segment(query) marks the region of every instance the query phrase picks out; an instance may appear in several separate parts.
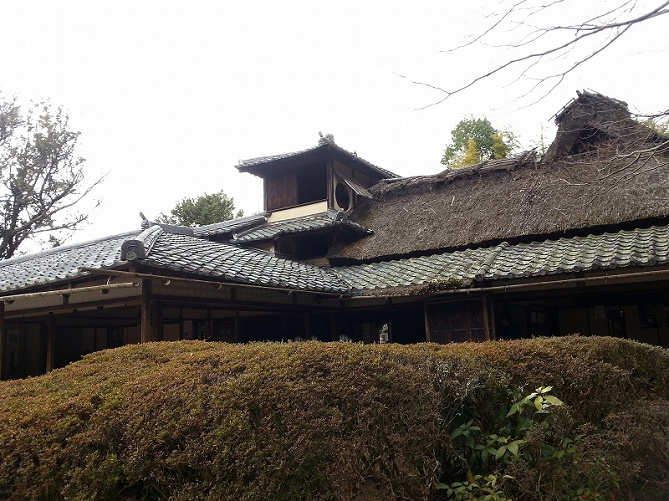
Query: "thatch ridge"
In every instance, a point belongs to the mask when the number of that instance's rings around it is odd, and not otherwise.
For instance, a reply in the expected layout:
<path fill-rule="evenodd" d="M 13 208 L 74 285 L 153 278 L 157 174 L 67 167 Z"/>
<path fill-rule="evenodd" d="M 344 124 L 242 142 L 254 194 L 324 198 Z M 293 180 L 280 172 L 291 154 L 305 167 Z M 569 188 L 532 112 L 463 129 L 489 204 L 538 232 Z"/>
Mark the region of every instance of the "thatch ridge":
<path fill-rule="evenodd" d="M 537 152 L 531 149 L 511 158 L 495 160 L 488 160 L 474 165 L 456 169 L 446 169 L 438 174 L 408 177 L 393 179 L 386 179 L 369 189 L 375 200 L 383 200 L 386 195 L 391 195 L 400 192 L 404 195 L 417 194 L 426 191 L 431 191 L 436 187 L 459 182 L 468 182 L 472 179 L 490 175 L 494 172 L 508 172 L 537 167 Z"/>

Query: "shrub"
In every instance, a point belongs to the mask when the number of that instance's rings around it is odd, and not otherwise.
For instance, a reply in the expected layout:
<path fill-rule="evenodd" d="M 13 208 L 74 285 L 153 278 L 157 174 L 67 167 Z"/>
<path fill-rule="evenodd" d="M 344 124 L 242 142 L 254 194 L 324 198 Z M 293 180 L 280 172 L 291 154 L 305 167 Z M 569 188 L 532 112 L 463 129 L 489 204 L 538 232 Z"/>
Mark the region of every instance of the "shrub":
<path fill-rule="evenodd" d="M 435 488 L 441 483 L 469 488 L 472 478 L 514 499 L 560 499 L 570 486 L 576 490 L 600 480 L 597 475 L 615 471 L 619 499 L 661 499 L 667 485 L 667 451 L 669 432 L 669 355 L 665 350 L 618 339 L 569 337 L 564 338 L 448 345 L 370 345 L 314 342 L 286 344 L 261 343 L 242 345 L 195 342 L 157 343 L 124 347 L 88 355 L 81 361 L 41 377 L 0 383 L 0 498 L 14 500 L 303 499 L 437 499 L 446 492 Z M 453 431 L 470 422 L 485 436 L 503 436 L 500 425 L 512 404 L 542 385 L 553 385 L 551 392 L 566 404 L 550 418 L 550 428 L 528 428 L 522 447 L 534 456 L 507 455 L 503 461 L 488 461 L 472 472 Z M 559 459 L 541 450 L 579 435 L 574 451 Z M 590 465 L 591 478 L 583 478 L 583 469 L 575 461 Z"/>

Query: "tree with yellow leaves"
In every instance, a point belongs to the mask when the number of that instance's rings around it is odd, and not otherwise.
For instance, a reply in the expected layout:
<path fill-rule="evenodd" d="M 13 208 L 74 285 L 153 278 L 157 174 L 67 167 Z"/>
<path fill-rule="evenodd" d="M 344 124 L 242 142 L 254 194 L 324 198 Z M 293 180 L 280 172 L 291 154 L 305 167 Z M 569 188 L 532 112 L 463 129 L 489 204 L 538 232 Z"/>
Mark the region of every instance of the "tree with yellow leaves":
<path fill-rule="evenodd" d="M 457 168 L 475 164 L 485 160 L 503 158 L 507 157 L 517 146 L 515 135 L 509 130 L 496 130 L 487 118 L 476 119 L 472 118 L 461 120 L 451 132 L 452 142 L 445 150 L 441 163 L 450 168 Z"/>

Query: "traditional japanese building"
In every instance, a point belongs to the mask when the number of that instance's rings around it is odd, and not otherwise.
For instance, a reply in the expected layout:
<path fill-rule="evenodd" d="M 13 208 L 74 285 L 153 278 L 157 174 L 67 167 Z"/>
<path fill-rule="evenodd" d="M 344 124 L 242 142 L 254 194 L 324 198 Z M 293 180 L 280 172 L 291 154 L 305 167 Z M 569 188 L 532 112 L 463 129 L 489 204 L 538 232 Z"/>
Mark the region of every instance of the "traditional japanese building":
<path fill-rule="evenodd" d="M 467 341 L 578 333 L 627 337 L 669 347 L 669 139 L 630 117 L 626 104 L 588 91 L 581 94 L 557 114 L 558 136 L 543 156 L 533 152 L 428 176 L 403 178 L 368 162 L 337 145 L 331 136 L 324 136 L 315 147 L 299 152 L 241 161 L 237 170 L 263 178 L 265 212 L 204 227 L 180 227 L 144 221 L 136 231 L 0 262 L 0 366 L 2 378 L 27 377 L 62 366 L 88 352 L 131 343 L 195 338 L 227 342 L 309 340 L 413 343 Z"/>

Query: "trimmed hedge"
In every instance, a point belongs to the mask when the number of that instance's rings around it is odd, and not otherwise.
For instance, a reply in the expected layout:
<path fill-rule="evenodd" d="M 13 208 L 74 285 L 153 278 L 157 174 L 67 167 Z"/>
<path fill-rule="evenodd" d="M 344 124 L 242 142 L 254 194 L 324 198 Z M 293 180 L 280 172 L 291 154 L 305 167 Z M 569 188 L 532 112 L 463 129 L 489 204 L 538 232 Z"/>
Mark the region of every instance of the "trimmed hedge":
<path fill-rule="evenodd" d="M 344 343 L 262 343 L 239 345 L 197 342 L 151 343 L 94 353 L 65 368 L 37 378 L 0 383 L 0 498 L 12 500 L 221 499 L 248 500 L 317 500 L 440 499 L 436 484 L 461 479 L 467 467 L 451 438 L 452 429 L 470 419 L 491 434 L 502 411 L 540 385 L 553 385 L 552 393 L 567 404 L 552 419 L 550 433 L 544 432 L 537 442 L 583 434 L 581 460 L 584 465 L 605 460 L 619 477 L 618 499 L 665 499 L 669 486 L 669 353 L 664 349 L 612 338 L 569 337 L 471 344 L 367 345 Z M 515 499 L 561 499 L 557 486 L 596 481 L 582 466 L 564 463 L 563 467 L 519 457 L 503 467 L 513 478 L 505 481 L 504 491 Z"/>

